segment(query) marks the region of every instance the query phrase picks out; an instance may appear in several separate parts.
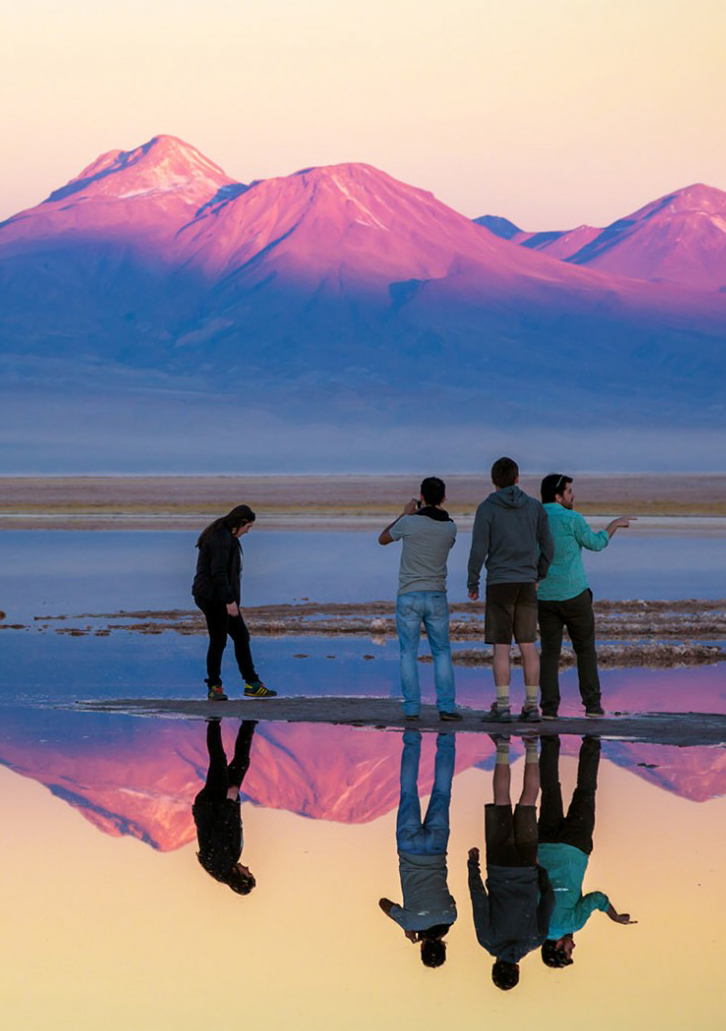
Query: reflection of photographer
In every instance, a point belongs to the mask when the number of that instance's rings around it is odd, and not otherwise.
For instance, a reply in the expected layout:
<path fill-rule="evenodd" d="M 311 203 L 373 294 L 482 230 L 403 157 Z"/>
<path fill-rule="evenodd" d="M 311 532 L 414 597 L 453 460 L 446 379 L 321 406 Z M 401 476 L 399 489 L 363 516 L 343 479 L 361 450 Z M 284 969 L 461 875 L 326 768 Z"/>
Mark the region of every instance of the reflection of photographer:
<path fill-rule="evenodd" d="M 404 734 L 401 767 L 401 793 L 397 819 L 396 835 L 403 902 L 402 907 L 385 898 L 378 900 L 381 910 L 403 929 L 406 938 L 413 943 L 421 943 L 421 959 L 425 966 L 438 967 L 444 963 L 446 956 L 446 944 L 443 938 L 457 917 L 455 901 L 448 891 L 446 857 L 449 835 L 449 813 L 455 758 L 455 735 L 437 734 L 434 783 L 426 814 L 422 821 L 418 789 L 418 775 L 422 735 L 417 731 L 408 731 Z"/>
<path fill-rule="evenodd" d="M 579 756 L 576 787 L 566 817 L 564 813 L 559 773 L 559 736 L 542 738 L 540 765 L 542 795 L 539 828 L 538 861 L 546 868 L 555 891 L 555 907 L 551 917 L 548 939 L 542 947 L 542 959 L 547 966 L 558 968 L 573 964 L 574 933 L 582 928 L 595 910 L 603 911 L 614 921 L 621 924 L 635 924 L 628 913 L 618 914 L 604 893 L 596 891 L 582 895 L 582 885 L 592 850 L 595 819 L 595 800 L 601 747 L 599 738 L 588 736 L 583 738 Z"/>
<path fill-rule="evenodd" d="M 242 721 L 237 735 L 232 762 L 228 764 L 222 741 L 221 721 L 216 718 L 207 721 L 207 746 L 209 757 L 209 770 L 204 788 L 197 794 L 192 807 L 199 847 L 197 857 L 202 867 L 216 880 L 227 885 L 238 894 L 247 894 L 255 887 L 256 881 L 249 869 L 239 862 L 243 846 L 241 810 L 239 790 L 250 763 L 250 749 L 256 721 Z"/>

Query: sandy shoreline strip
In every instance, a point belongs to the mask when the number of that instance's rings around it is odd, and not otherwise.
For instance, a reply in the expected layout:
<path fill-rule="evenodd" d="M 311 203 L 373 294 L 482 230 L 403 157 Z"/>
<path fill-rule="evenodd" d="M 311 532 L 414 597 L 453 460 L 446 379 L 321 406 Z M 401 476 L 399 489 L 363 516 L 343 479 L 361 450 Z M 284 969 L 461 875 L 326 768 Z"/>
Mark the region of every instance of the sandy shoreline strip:
<path fill-rule="evenodd" d="M 418 491 L 421 474 L 400 475 L 359 476 L 150 476 L 0 477 L 0 530 L 148 530 L 193 531 L 242 501 L 251 505 L 258 514 L 257 530 L 372 530 L 397 516 L 404 502 Z M 575 481 L 577 509 L 590 517 L 605 520 L 621 513 L 640 516 L 629 532 L 726 536 L 726 475 L 683 474 L 577 474 Z M 469 529 L 477 505 L 492 489 L 485 474 L 458 474 L 447 477 L 447 507 L 462 529 Z M 540 476 L 522 476 L 522 488 L 537 497 Z"/>

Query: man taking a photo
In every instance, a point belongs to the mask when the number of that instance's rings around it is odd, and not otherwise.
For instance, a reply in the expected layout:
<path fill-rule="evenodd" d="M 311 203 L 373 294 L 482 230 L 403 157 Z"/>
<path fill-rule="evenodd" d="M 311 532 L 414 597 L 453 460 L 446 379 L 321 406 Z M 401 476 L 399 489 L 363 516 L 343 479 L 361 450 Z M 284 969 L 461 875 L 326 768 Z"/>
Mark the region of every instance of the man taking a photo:
<path fill-rule="evenodd" d="M 401 515 L 382 531 L 378 539 L 382 546 L 398 540 L 403 542 L 400 566 L 396 615 L 400 649 L 400 671 L 405 719 L 418 720 L 420 708 L 420 691 L 417 659 L 422 621 L 426 630 L 433 659 L 437 706 L 441 720 L 460 720 L 461 716 L 456 709 L 454 679 L 449 636 L 449 614 L 446 590 L 447 562 L 448 554 L 456 539 L 456 526 L 442 506 L 445 500 L 445 484 L 438 477 L 428 477 L 420 484 L 420 502 L 413 498 L 406 504 Z"/>

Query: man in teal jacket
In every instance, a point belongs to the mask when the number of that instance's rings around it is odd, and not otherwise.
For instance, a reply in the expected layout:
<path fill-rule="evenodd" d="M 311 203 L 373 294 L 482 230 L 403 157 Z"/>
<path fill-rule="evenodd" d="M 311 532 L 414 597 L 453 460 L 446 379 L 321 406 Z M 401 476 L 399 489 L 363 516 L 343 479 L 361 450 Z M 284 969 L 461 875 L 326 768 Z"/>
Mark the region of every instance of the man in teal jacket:
<path fill-rule="evenodd" d="M 601 747 L 599 738 L 588 736 L 583 738 L 579 755 L 576 787 L 566 816 L 564 812 L 559 774 L 559 758 L 560 740 L 558 736 L 546 736 L 541 739 L 540 774 L 542 795 L 538 831 L 539 835 L 538 862 L 546 870 L 554 892 L 555 904 L 550 918 L 548 936 L 541 949 L 544 964 L 554 968 L 572 964 L 572 952 L 575 946 L 573 935 L 585 925 L 594 911 L 603 911 L 614 921 L 621 924 L 633 924 L 629 914 L 619 914 L 611 904 L 607 895 L 598 890 L 582 895 L 582 886 L 592 850 L 595 821 L 595 800 Z"/>
<path fill-rule="evenodd" d="M 556 719 L 560 701 L 558 670 L 564 628 L 568 631 L 577 659 L 579 688 L 587 716 L 596 718 L 605 715 L 602 706 L 595 645 L 595 626 L 591 592 L 589 588 L 582 558 L 582 548 L 598 552 L 605 548 L 618 528 L 628 526 L 634 517 L 620 517 L 610 522 L 605 529 L 597 533 L 592 530 L 582 515 L 574 510 L 573 479 L 563 474 L 550 474 L 541 481 L 541 495 L 554 543 L 554 557 L 538 589 L 538 615 L 541 643 L 540 674 L 542 719 Z"/>

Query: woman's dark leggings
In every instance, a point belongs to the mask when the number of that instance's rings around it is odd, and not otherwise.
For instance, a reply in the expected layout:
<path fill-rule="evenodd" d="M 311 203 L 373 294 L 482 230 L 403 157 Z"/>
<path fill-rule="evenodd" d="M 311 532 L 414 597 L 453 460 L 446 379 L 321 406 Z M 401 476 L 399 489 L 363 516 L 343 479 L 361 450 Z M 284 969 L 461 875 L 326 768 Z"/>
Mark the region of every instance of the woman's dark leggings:
<path fill-rule="evenodd" d="M 250 749 L 257 721 L 242 721 L 237 735 L 232 762 L 228 764 L 222 741 L 221 723 L 213 719 L 207 725 L 207 744 L 209 759 L 209 767 L 205 786 L 200 795 L 216 801 L 224 801 L 229 787 L 240 787 L 250 764 Z"/>
<path fill-rule="evenodd" d="M 245 682 L 251 683 L 259 679 L 254 667 L 250 649 L 250 635 L 241 614 L 234 616 L 229 616 L 225 603 L 218 603 L 202 610 L 206 620 L 209 637 L 209 644 L 206 661 L 207 669 L 207 682 L 209 686 L 221 684 L 221 663 L 228 636 L 232 639 L 238 668 Z"/>

